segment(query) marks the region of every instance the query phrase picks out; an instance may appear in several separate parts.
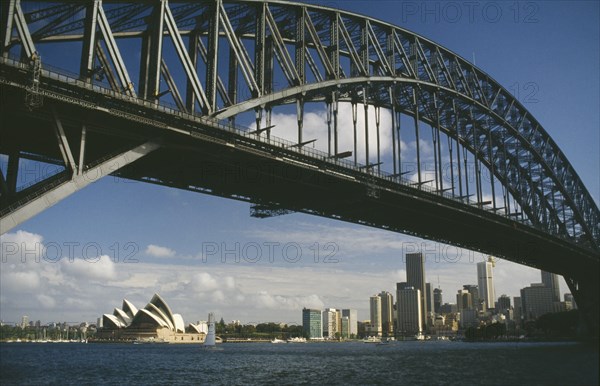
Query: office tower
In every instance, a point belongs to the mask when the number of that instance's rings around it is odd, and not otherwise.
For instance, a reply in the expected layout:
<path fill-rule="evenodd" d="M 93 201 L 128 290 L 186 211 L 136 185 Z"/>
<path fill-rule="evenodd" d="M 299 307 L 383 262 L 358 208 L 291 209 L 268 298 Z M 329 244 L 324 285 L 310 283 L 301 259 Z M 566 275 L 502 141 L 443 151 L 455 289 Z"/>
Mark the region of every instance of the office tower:
<path fill-rule="evenodd" d="M 341 319 L 341 334 L 340 336 L 345 339 L 350 338 L 350 324 L 349 317 L 347 316 L 342 316 Z"/>
<path fill-rule="evenodd" d="M 441 288 L 435 288 L 433 291 L 433 296 L 434 312 L 436 313 L 440 313 L 440 309 L 443 303 L 442 295 L 442 291 Z"/>
<path fill-rule="evenodd" d="M 433 312 L 433 288 L 430 283 L 426 283 L 426 297 L 427 309 L 427 313 L 429 314 Z"/>
<path fill-rule="evenodd" d="M 485 308 L 489 309 L 493 309 L 495 306 L 495 295 L 493 279 L 493 274 L 492 270 L 495 264 L 492 257 L 490 256 L 487 261 L 483 262 L 477 263 L 477 273 L 479 293 L 479 300 L 485 302 Z"/>
<path fill-rule="evenodd" d="M 471 307 L 476 309 L 479 310 L 485 310 L 485 305 L 482 301 L 482 300 L 479 296 L 479 294 L 478 285 L 474 285 L 470 284 L 472 285 L 463 285 L 463 289 L 470 293 L 471 295 Z"/>
<path fill-rule="evenodd" d="M 381 299 L 381 311 L 382 329 L 382 333 L 385 337 L 393 334 L 393 299 L 393 295 L 387 291 L 383 291 L 378 295 Z"/>
<path fill-rule="evenodd" d="M 308 309 L 304 308 L 302 311 L 303 329 L 305 335 L 310 339 L 323 339 L 322 319 L 322 315 L 321 310 L 315 309 Z"/>
<path fill-rule="evenodd" d="M 414 288 L 406 283 L 397 283 L 397 328 L 396 335 L 401 336 L 412 336 L 421 333 L 423 324 L 422 317 L 423 313 L 421 307 L 422 301 L 422 297 L 419 289 Z"/>
<path fill-rule="evenodd" d="M 521 294 L 522 314 L 525 321 L 534 320 L 545 314 L 554 312 L 554 300 L 553 302 L 554 293 L 552 288 L 546 286 L 542 283 L 535 283 L 528 287 L 521 289 Z"/>
<path fill-rule="evenodd" d="M 462 312 L 463 310 L 472 309 L 473 309 L 473 306 L 472 295 L 469 291 L 465 289 L 460 289 L 462 290 L 458 290 L 457 297 L 457 308 L 458 312 Z"/>
<path fill-rule="evenodd" d="M 353 309 L 342 309 L 342 317 L 348 317 L 349 321 L 349 332 L 350 336 L 354 335 L 355 337 L 358 333 L 358 327 L 357 310 Z"/>
<path fill-rule="evenodd" d="M 25 316 L 22 316 L 21 323 L 20 325 L 23 329 L 29 326 L 29 320 L 27 315 L 23 315 Z"/>
<path fill-rule="evenodd" d="M 425 325 L 427 321 L 427 301 L 426 292 L 425 269 L 425 259 L 423 253 L 410 253 L 406 255 L 407 284 L 415 289 L 418 289 L 421 297 L 420 305 L 421 313 L 421 317 L 422 329 L 425 329 Z"/>
<path fill-rule="evenodd" d="M 522 310 L 521 297 L 513 297 L 513 317 L 516 322 L 520 323 L 522 319 Z"/>
<path fill-rule="evenodd" d="M 382 330 L 382 310 L 381 299 L 378 295 L 370 296 L 370 330 L 371 334 L 377 336 L 381 336 Z"/>
<path fill-rule="evenodd" d="M 511 305 L 510 297 L 504 294 L 498 298 L 498 303 L 497 311 L 502 311 L 510 309 Z"/>
<path fill-rule="evenodd" d="M 541 270 L 542 283 L 547 287 L 552 289 L 553 297 L 554 302 L 561 302 L 560 295 L 560 291 L 558 275 L 553 273 Z"/>
<path fill-rule="evenodd" d="M 337 326 L 337 319 L 338 311 L 334 308 L 326 308 L 323 312 L 323 336 L 326 338 L 336 338 L 336 332 L 339 332 Z"/>

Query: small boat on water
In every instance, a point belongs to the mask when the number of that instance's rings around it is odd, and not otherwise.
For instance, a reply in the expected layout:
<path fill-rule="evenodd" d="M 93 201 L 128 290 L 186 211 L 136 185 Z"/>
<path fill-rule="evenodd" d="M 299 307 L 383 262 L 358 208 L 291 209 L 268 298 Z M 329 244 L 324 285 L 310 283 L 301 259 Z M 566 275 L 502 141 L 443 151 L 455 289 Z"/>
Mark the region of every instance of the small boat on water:
<path fill-rule="evenodd" d="M 306 338 L 302 337 L 295 337 L 287 340 L 288 343 L 307 343 L 307 342 Z"/>
<path fill-rule="evenodd" d="M 366 337 L 368 338 L 363 339 L 363 343 L 377 343 L 375 344 L 381 343 L 381 338 L 372 336 L 370 337 Z"/>
<path fill-rule="evenodd" d="M 278 339 L 276 338 L 275 338 L 270 342 L 273 344 L 287 343 L 287 341 Z"/>

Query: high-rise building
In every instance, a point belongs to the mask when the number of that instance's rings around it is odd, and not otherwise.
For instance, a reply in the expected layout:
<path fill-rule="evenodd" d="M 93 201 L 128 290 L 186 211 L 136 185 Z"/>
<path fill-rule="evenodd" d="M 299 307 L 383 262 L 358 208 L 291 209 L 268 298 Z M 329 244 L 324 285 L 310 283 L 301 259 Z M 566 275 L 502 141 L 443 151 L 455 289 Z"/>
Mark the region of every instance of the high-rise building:
<path fill-rule="evenodd" d="M 463 285 L 463 289 L 465 290 L 471 294 L 471 307 L 476 309 L 479 310 L 484 310 L 484 304 L 479 296 L 479 294 L 478 285 L 475 285 L 472 284 L 468 285 Z"/>
<path fill-rule="evenodd" d="M 554 302 L 561 302 L 560 295 L 560 291 L 559 280 L 558 275 L 553 273 L 541 270 L 542 283 L 547 287 L 552 289 L 553 299 Z"/>
<path fill-rule="evenodd" d="M 485 302 L 485 309 L 493 309 L 495 306 L 495 300 L 496 300 L 494 288 L 493 277 L 493 272 L 494 262 L 492 257 L 490 256 L 487 261 L 483 262 L 477 263 L 477 273 L 479 293 L 479 300 Z"/>
<path fill-rule="evenodd" d="M 440 309 L 443 302 L 442 293 L 442 289 L 440 288 L 435 288 L 433 291 L 433 297 L 434 311 L 436 314 L 440 313 Z"/>
<path fill-rule="evenodd" d="M 304 308 L 302 312 L 303 330 L 306 336 L 310 339 L 323 339 L 322 317 L 322 313 L 320 309 L 310 309 Z"/>
<path fill-rule="evenodd" d="M 462 290 L 458 290 L 457 297 L 457 308 L 458 312 L 462 312 L 462 310 L 471 309 L 473 309 L 473 304 L 472 295 L 469 291 L 465 289 L 460 289 Z"/>
<path fill-rule="evenodd" d="M 423 324 L 422 317 L 423 313 L 421 307 L 422 301 L 422 297 L 419 289 L 414 288 L 406 283 L 397 283 L 397 326 L 396 335 L 403 336 L 411 336 L 422 333 Z"/>
<path fill-rule="evenodd" d="M 21 324 L 20 325 L 23 329 L 29 326 L 29 320 L 27 315 L 23 315 L 21 320 Z"/>
<path fill-rule="evenodd" d="M 382 332 L 382 313 L 381 296 L 375 295 L 370 297 L 370 332 L 372 336 L 381 336 Z"/>
<path fill-rule="evenodd" d="M 393 295 L 387 291 L 383 291 L 378 295 L 381 299 L 381 309 L 382 331 L 383 336 L 389 336 L 393 334 L 393 322 L 394 318 L 393 313 Z"/>
<path fill-rule="evenodd" d="M 534 320 L 545 314 L 554 312 L 554 303 L 553 299 L 554 295 L 552 288 L 546 286 L 542 283 L 535 283 L 528 287 L 521 289 L 522 314 L 525 321 Z"/>
<path fill-rule="evenodd" d="M 511 308 L 511 304 L 510 297 L 504 294 L 498 298 L 498 300 L 497 305 L 498 303 L 497 311 L 502 311 L 507 310 Z"/>
<path fill-rule="evenodd" d="M 421 297 L 420 304 L 422 329 L 425 329 L 425 325 L 427 321 L 427 300 L 426 291 L 425 268 L 425 256 L 421 253 L 410 253 L 406 255 L 407 284 L 419 290 L 419 296 Z"/>
<path fill-rule="evenodd" d="M 339 311 L 334 308 L 326 308 L 323 312 L 323 336 L 326 338 L 336 338 L 336 333 L 341 332 L 338 327 Z"/>
<path fill-rule="evenodd" d="M 355 335 L 353 336 L 357 336 L 358 332 L 358 327 L 357 310 L 353 309 L 342 309 L 342 317 L 348 317 L 349 321 L 349 332 L 350 336 Z"/>
<path fill-rule="evenodd" d="M 345 339 L 350 338 L 350 324 L 349 317 L 347 316 L 342 316 L 341 319 L 341 337 Z"/>
<path fill-rule="evenodd" d="M 520 323 L 522 319 L 522 308 L 521 297 L 513 297 L 513 314 L 514 320 L 518 323 Z"/>
<path fill-rule="evenodd" d="M 427 313 L 429 314 L 433 312 L 433 288 L 431 284 L 432 283 L 426 283 L 426 297 L 427 309 Z"/>

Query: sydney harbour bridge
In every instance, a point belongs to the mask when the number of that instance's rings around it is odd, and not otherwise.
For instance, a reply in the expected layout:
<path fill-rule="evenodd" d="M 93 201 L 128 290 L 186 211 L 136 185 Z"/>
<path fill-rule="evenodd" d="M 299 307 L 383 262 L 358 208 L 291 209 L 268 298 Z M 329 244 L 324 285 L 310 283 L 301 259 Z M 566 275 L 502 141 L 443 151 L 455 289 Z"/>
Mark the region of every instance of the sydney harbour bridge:
<path fill-rule="evenodd" d="M 44 1 L 2 0 L 0 91 L 2 169 L 0 218 L 2 234 L 105 175 L 110 175 L 249 202 L 253 217 L 267 217 L 299 212 L 405 233 L 492 255 L 563 275 L 592 331 L 598 331 L 600 238 L 600 211 L 578 175 L 553 139 L 515 97 L 486 73 L 448 49 L 397 26 L 341 10 L 307 4 L 259 0 L 167 1 Z M 24 161 L 54 165 L 53 172 L 39 175 L 24 184 L 18 183 Z M 323 111 L 325 121 L 318 136 L 305 130 L 305 116 L 312 111 Z M 293 114 L 293 127 L 282 128 L 272 122 L 279 111 Z M 414 138 L 415 154 L 407 154 L 402 138 Z M 433 159 L 426 171 L 423 147 L 429 148 Z M 293 139 L 277 137 L 285 129 L 293 129 Z M 382 127 L 382 115 L 388 116 L 387 127 Z"/>

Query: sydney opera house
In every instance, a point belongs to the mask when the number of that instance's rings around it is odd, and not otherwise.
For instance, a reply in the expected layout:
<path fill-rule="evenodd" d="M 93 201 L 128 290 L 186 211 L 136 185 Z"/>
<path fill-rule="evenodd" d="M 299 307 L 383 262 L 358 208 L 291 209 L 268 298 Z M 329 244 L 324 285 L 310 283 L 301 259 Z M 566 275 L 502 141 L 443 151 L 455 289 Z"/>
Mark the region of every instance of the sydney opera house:
<path fill-rule="evenodd" d="M 102 318 L 102 327 L 98 332 L 97 337 L 102 340 L 119 341 L 181 343 L 204 343 L 207 331 L 207 323 L 189 324 L 186 329 L 182 315 L 173 313 L 168 305 L 159 295 L 155 294 L 147 305 L 142 309 L 138 309 L 128 300 L 124 299 L 121 308 L 115 308 L 112 314 L 104 314 Z"/>

